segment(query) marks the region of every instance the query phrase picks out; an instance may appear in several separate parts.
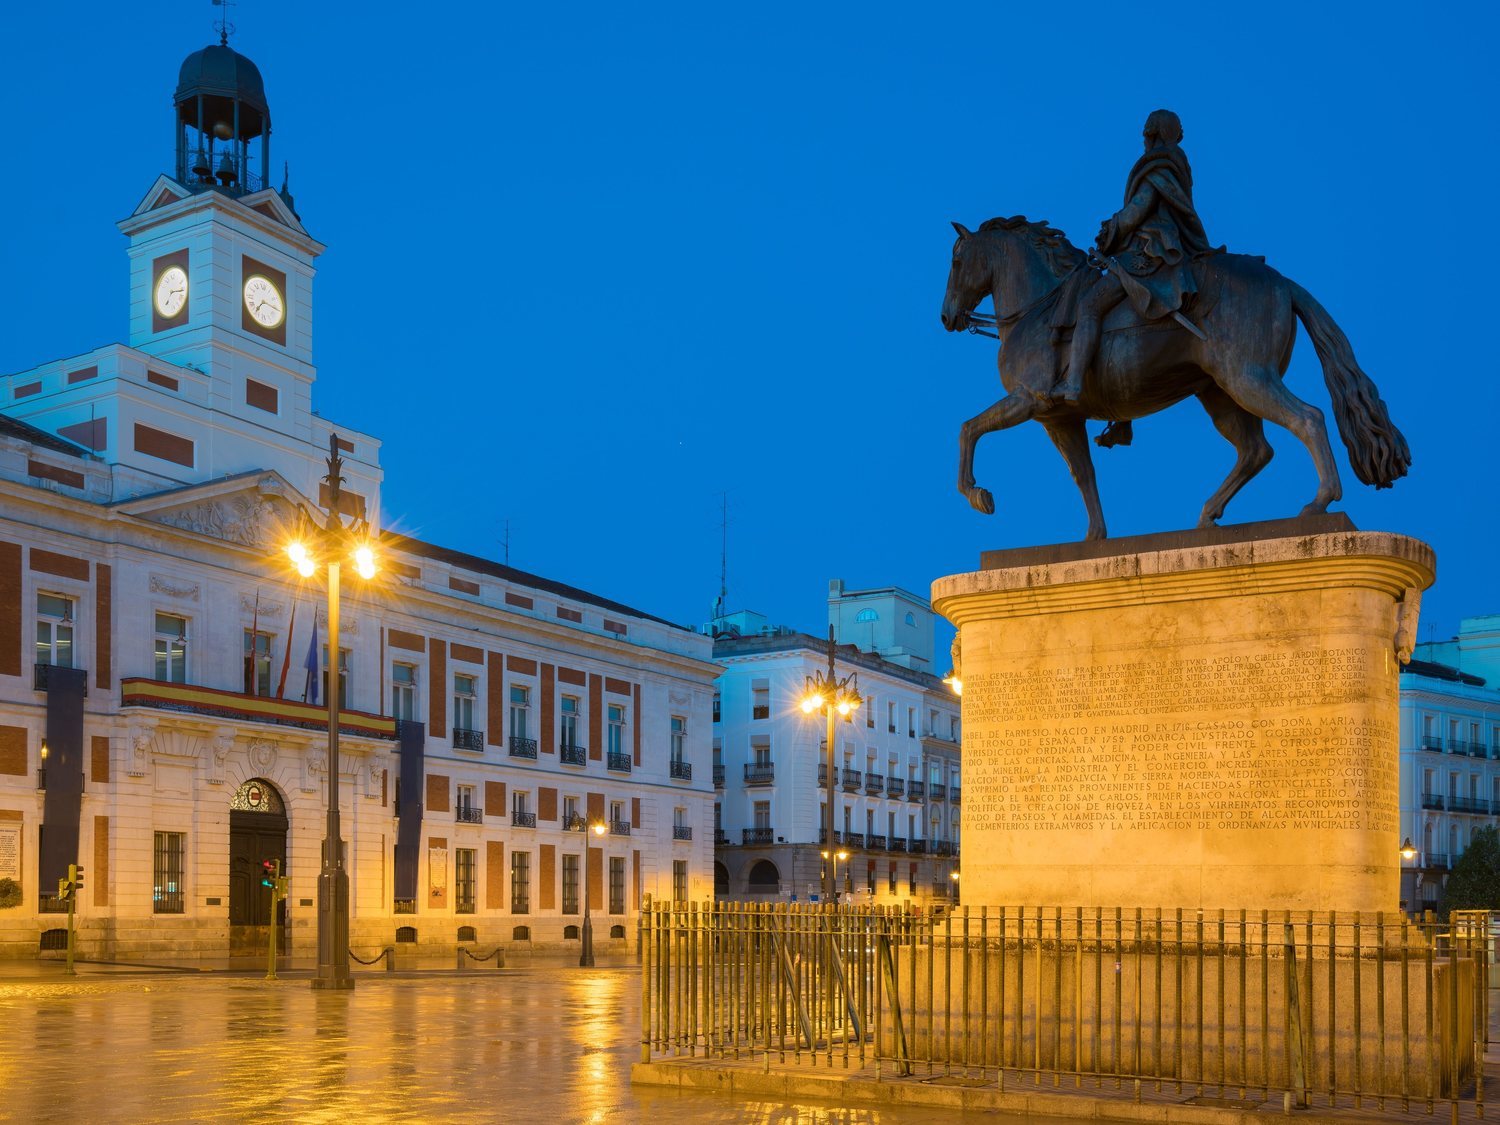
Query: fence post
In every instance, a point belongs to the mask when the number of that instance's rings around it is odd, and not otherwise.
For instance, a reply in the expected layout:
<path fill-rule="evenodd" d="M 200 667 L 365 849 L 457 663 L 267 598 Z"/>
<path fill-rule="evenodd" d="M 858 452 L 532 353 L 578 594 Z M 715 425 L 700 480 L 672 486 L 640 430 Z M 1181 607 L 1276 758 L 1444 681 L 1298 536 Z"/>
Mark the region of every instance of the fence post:
<path fill-rule="evenodd" d="M 1297 1108 L 1306 1108 L 1308 1104 L 1307 1082 L 1304 1051 L 1303 1030 L 1296 952 L 1295 926 L 1288 920 L 1284 926 L 1285 1003 L 1286 1017 L 1286 1029 L 1290 1068 L 1288 1080 Z"/>

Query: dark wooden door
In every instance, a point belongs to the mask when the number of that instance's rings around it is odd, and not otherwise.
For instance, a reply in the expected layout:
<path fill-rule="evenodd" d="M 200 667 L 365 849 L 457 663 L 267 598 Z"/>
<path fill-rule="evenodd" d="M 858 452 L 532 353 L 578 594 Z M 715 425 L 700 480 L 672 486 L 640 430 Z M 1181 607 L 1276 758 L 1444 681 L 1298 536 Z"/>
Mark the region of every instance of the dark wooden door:
<path fill-rule="evenodd" d="M 266 860 L 281 860 L 282 874 L 286 874 L 286 841 L 288 822 L 283 815 L 234 810 L 230 814 L 230 924 L 235 925 L 267 925 L 272 892 L 261 885 L 262 863 Z M 284 902 L 278 906 L 278 921 L 284 924 L 286 907 Z"/>

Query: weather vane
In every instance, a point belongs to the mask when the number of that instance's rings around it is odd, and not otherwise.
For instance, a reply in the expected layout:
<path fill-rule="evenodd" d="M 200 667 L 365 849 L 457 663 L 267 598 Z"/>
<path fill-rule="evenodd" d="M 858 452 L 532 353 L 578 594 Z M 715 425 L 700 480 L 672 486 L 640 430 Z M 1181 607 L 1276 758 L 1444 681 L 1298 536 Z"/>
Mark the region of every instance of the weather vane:
<path fill-rule="evenodd" d="M 228 9 L 233 6 L 234 0 L 212 0 L 212 4 L 223 9 L 216 23 L 216 27 L 219 32 L 221 45 L 227 46 L 228 38 L 235 33 L 235 26 L 228 19 Z"/>

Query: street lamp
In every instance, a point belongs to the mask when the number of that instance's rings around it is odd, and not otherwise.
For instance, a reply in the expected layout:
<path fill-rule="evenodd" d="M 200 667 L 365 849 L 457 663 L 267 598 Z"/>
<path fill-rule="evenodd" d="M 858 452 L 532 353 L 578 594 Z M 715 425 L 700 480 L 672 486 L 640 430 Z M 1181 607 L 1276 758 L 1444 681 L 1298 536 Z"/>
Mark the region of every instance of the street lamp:
<path fill-rule="evenodd" d="M 1403 868 L 1401 874 L 1401 881 L 1403 885 L 1407 882 L 1408 871 L 1412 872 L 1412 889 L 1410 895 L 1403 895 L 1403 908 L 1409 913 L 1415 913 L 1416 883 L 1415 873 L 1408 865 L 1416 858 L 1418 851 L 1408 835 L 1403 840 L 1398 852 L 1403 862 Z"/>
<path fill-rule="evenodd" d="M 828 874 L 827 865 L 831 859 L 832 865 L 832 885 L 835 889 L 836 894 L 838 866 L 839 862 L 848 860 L 850 855 L 849 851 L 841 850 L 834 852 L 823 850 L 821 854 L 825 862 L 823 876 L 826 882 Z M 849 871 L 846 865 L 846 886 L 848 885 Z"/>
<path fill-rule="evenodd" d="M 342 461 L 336 434 L 330 434 L 327 462 L 328 512 L 323 528 L 303 529 L 287 547 L 287 555 L 300 577 L 312 578 L 321 560 L 326 567 L 329 669 L 327 692 L 328 762 L 328 812 L 318 889 L 318 971 L 311 983 L 315 989 L 348 990 L 355 986 L 348 965 L 349 931 L 349 879 L 344 863 L 340 820 L 339 701 L 340 575 L 342 562 L 347 559 L 362 579 L 372 579 L 376 572 L 375 554 L 368 541 L 369 527 L 363 515 L 345 528 L 341 512 Z"/>
<path fill-rule="evenodd" d="M 857 684 L 857 673 L 852 672 L 840 680 L 835 673 L 835 648 L 834 629 L 830 624 L 828 636 L 827 671 L 806 677 L 804 694 L 800 705 L 804 714 L 810 715 L 821 708 L 826 716 L 826 736 L 827 756 L 826 777 L 827 793 L 824 822 L 824 845 L 831 849 L 834 844 L 834 798 L 837 784 L 835 764 L 835 724 L 838 717 L 850 717 L 862 703 Z M 837 896 L 836 879 L 830 870 L 824 870 L 825 893 L 828 901 L 835 901 Z"/>
<path fill-rule="evenodd" d="M 960 890 L 960 872 L 957 870 L 953 870 L 948 874 L 952 883 L 954 905 L 958 905 Z"/>
<path fill-rule="evenodd" d="M 605 822 L 601 819 L 587 826 L 585 842 L 583 880 L 584 912 L 581 935 L 581 950 L 579 962 L 580 967 L 595 967 L 593 947 L 593 938 L 588 881 L 589 833 L 602 837 L 608 829 Z"/>

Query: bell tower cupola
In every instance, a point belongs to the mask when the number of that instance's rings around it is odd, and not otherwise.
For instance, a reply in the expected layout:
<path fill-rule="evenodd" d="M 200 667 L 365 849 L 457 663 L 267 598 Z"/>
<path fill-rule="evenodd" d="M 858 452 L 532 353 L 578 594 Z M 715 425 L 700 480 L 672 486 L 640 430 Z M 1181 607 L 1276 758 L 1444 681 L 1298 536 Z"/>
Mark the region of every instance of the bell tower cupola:
<path fill-rule="evenodd" d="M 227 45 L 227 31 L 221 33 L 219 44 L 207 46 L 189 55 L 182 64 L 174 97 L 174 126 L 176 134 L 175 177 L 178 183 L 194 192 L 213 189 L 236 197 L 269 187 L 271 117 L 260 72 L 253 62 Z"/>

